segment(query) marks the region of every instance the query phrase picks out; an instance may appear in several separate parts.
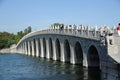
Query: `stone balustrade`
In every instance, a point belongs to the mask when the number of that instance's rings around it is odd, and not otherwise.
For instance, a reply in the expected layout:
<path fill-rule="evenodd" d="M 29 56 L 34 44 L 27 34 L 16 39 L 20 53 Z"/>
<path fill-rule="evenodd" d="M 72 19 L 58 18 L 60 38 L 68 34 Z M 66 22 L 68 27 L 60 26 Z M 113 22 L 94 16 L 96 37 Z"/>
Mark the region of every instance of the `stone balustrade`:
<path fill-rule="evenodd" d="M 30 33 L 29 34 L 24 36 L 23 39 L 22 38 L 18 44 L 23 40 L 28 39 L 26 38 L 41 34 L 53 34 L 64 35 L 75 36 L 85 38 L 97 40 L 101 40 L 101 36 L 104 37 L 102 36 L 106 36 L 110 34 L 117 34 L 117 30 L 114 28 L 110 28 L 107 26 L 100 27 L 99 30 L 97 26 L 96 25 L 93 29 L 89 26 L 88 25 L 86 29 L 82 24 L 81 26 L 80 26 L 75 29 L 71 28 L 67 28 L 66 30 L 65 26 L 63 29 L 60 29 L 60 26 L 55 26 L 54 28 L 52 27 L 46 28 L 48 29 L 34 31 Z"/>

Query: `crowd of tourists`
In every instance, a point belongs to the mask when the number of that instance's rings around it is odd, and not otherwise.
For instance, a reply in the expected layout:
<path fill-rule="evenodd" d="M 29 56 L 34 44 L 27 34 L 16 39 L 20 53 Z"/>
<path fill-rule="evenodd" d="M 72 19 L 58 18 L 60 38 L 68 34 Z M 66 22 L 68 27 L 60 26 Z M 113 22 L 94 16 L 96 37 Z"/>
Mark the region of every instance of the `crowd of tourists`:
<path fill-rule="evenodd" d="M 82 24 L 78 26 L 74 24 L 75 25 L 66 25 L 66 26 L 62 24 L 63 25 L 57 26 L 51 26 L 50 29 L 55 29 L 64 30 L 62 29 L 71 30 L 92 30 L 92 27 L 88 26 L 86 27 L 83 25 Z M 96 29 L 97 31 L 97 26 L 93 29 Z"/>
<path fill-rule="evenodd" d="M 89 25 L 85 27 L 85 26 L 81 24 L 81 25 L 78 26 L 74 24 L 75 25 L 64 25 L 62 24 L 58 26 L 52 26 L 48 29 L 61 30 L 72 30 L 76 31 L 79 30 L 77 31 L 82 30 L 96 31 L 102 31 L 110 33 L 113 33 L 113 30 L 117 30 L 118 35 L 120 36 L 120 22 L 117 27 L 118 28 L 114 27 L 110 28 L 110 27 L 105 25 L 101 27 L 96 27 L 98 26 L 93 27 L 89 26 Z"/>

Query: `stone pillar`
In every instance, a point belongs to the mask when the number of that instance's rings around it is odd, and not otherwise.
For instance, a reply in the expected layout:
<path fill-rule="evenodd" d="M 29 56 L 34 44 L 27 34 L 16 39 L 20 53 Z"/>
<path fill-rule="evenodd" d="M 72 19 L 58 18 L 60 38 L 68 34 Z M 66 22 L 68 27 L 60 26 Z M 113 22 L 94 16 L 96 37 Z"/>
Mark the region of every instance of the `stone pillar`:
<path fill-rule="evenodd" d="M 22 45 L 21 43 L 20 50 L 21 55 L 22 53 Z"/>
<path fill-rule="evenodd" d="M 71 43 L 70 46 L 71 54 L 70 63 L 72 64 L 76 64 L 75 58 L 75 54 L 74 47 Z"/>
<path fill-rule="evenodd" d="M 31 52 L 30 47 L 31 46 L 29 40 L 28 42 L 28 55 L 29 57 L 31 53 L 30 50 Z"/>
<path fill-rule="evenodd" d="M 44 53 L 43 44 L 43 39 L 40 39 L 41 45 L 40 44 L 41 48 L 41 57 L 43 58 L 44 57 Z"/>
<path fill-rule="evenodd" d="M 57 60 L 56 51 L 56 45 L 54 40 L 52 41 L 53 45 L 53 60 Z"/>
<path fill-rule="evenodd" d="M 20 51 L 18 52 L 22 53 L 22 48 L 21 50 L 22 45 L 20 45 L 20 50 L 19 48 Z"/>
<path fill-rule="evenodd" d="M 25 51 L 24 51 L 27 56 L 27 42 L 25 42 Z"/>
<path fill-rule="evenodd" d="M 35 56 L 34 45 L 34 41 L 35 40 L 31 41 L 32 47 L 32 56 Z"/>
<path fill-rule="evenodd" d="M 49 47 L 50 43 L 49 45 L 49 39 L 46 39 L 46 58 L 48 58 L 49 60 L 50 56 L 50 47 L 49 49 L 50 45 Z"/>
<path fill-rule="evenodd" d="M 61 48 L 61 59 L 59 59 L 63 62 L 67 61 L 65 59 L 65 51 L 64 46 L 64 42 L 63 42 L 60 44 Z"/>
<path fill-rule="evenodd" d="M 20 45 L 20 52 L 22 55 L 22 45 Z"/>
<path fill-rule="evenodd" d="M 84 67 L 88 67 L 87 56 L 86 52 L 87 54 L 87 50 L 85 48 L 85 54 L 83 50 L 83 65 Z"/>
<path fill-rule="evenodd" d="M 21 51 L 22 55 L 24 52 L 24 44 L 22 44 L 21 49 L 22 53 Z"/>
<path fill-rule="evenodd" d="M 36 42 L 36 57 L 39 57 L 39 41 L 38 43 L 39 39 L 36 39 L 35 44 Z"/>

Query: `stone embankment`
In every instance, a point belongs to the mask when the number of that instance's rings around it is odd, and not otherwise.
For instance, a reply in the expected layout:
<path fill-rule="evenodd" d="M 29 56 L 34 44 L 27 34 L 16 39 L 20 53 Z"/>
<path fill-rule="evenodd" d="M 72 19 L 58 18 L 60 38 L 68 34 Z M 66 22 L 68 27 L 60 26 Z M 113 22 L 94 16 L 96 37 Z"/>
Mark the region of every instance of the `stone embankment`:
<path fill-rule="evenodd" d="M 0 52 L 1 53 L 16 53 L 16 45 L 14 44 L 10 46 L 10 48 L 1 49 Z"/>

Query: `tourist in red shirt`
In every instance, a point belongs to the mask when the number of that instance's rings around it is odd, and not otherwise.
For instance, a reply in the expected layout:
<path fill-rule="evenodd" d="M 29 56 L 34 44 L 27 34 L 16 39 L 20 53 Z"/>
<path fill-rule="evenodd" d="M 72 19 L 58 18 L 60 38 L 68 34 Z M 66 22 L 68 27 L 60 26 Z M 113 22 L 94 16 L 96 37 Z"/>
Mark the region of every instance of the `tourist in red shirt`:
<path fill-rule="evenodd" d="M 119 23 L 117 28 L 118 32 L 119 37 L 120 35 L 120 23 Z"/>

